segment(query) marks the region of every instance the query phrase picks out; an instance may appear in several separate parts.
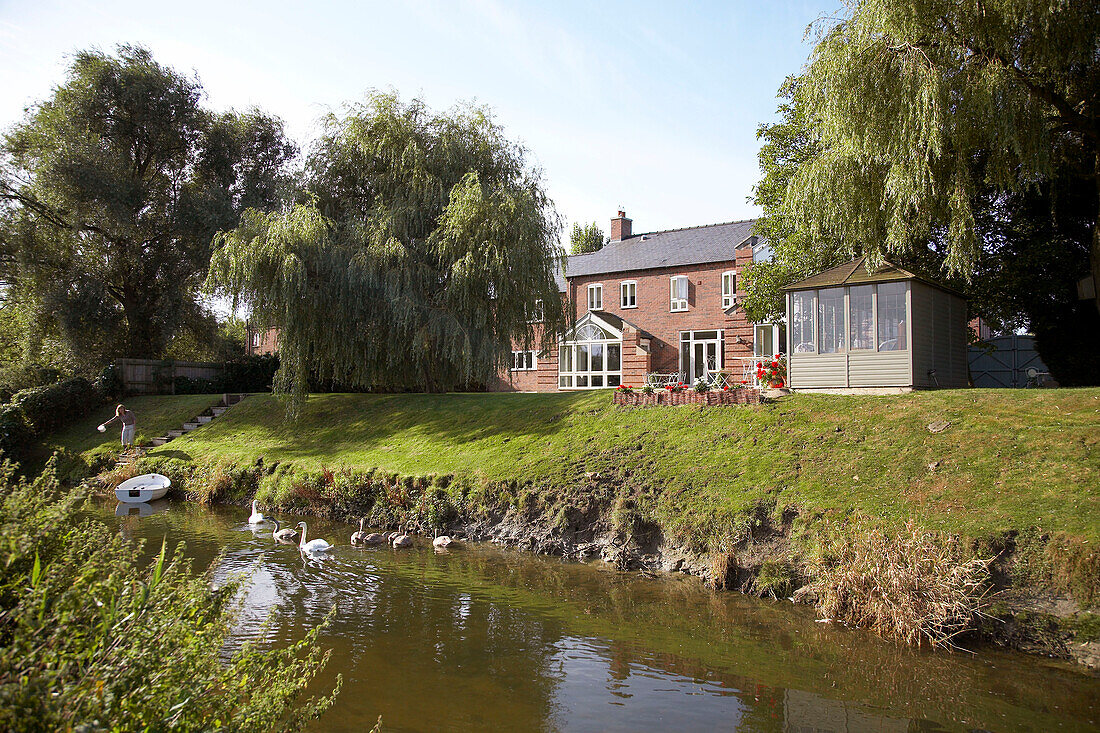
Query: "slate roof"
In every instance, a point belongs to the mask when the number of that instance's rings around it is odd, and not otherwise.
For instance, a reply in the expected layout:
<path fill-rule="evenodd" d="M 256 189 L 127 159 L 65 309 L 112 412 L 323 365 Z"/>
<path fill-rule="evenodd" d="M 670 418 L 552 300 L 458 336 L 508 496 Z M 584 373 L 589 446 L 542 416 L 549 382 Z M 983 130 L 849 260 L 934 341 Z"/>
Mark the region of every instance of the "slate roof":
<path fill-rule="evenodd" d="M 565 273 L 568 277 L 731 261 L 736 257 L 735 250 L 751 237 L 756 219 L 663 231 L 637 234 L 618 242 L 611 242 L 595 253 L 568 256 Z"/>
<path fill-rule="evenodd" d="M 787 291 L 803 290 L 846 285 L 856 285 L 908 280 L 918 280 L 945 291 L 964 297 L 957 291 L 918 275 L 887 261 L 879 268 L 869 273 L 866 266 L 866 256 L 861 256 L 849 262 L 836 266 L 784 287 L 780 290 Z"/>

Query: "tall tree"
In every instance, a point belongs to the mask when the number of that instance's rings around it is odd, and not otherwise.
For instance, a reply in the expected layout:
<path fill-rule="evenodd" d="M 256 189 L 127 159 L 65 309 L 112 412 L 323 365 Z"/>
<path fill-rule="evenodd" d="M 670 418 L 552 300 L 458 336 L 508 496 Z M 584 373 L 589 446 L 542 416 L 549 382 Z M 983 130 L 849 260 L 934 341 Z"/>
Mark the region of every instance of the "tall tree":
<path fill-rule="evenodd" d="M 0 261 L 9 271 L 6 277 L 39 305 L 41 327 L 67 333 L 74 348 L 86 351 L 93 336 L 107 356 L 160 357 L 171 337 L 201 309 L 195 298 L 206 272 L 214 233 L 235 226 L 244 207 L 271 209 L 278 201 L 286 165 L 296 152 L 283 133 L 281 122 L 260 112 L 216 114 L 201 106 L 201 84 L 157 63 L 146 48 L 120 45 L 116 57 L 92 50 L 77 54 L 64 81 L 49 99 L 30 108 L 24 121 L 3 137 L 0 200 L 6 202 Z"/>
<path fill-rule="evenodd" d="M 1002 193 L 1019 193 L 1056 175 L 1059 162 L 1076 157 L 1089 161 L 1082 175 L 1095 187 L 1100 168 L 1100 6 L 1088 0 L 970 0 L 961 3 L 942 0 L 852 0 L 845 17 L 825 29 L 796 88 L 796 99 L 814 114 L 821 150 L 792 175 L 783 208 L 810 238 L 842 241 L 876 259 L 911 250 L 943 230 L 946 271 L 969 277 L 980 252 L 973 205 L 983 186 Z M 1090 268 L 1100 283 L 1100 229 L 1095 218 L 1100 201 L 1093 199 Z"/>
<path fill-rule="evenodd" d="M 209 288 L 249 304 L 254 322 L 278 327 L 281 365 L 276 387 L 292 395 L 291 412 L 302 403 L 311 377 L 351 386 L 436 391 L 489 380 L 505 364 L 515 339 L 529 346 L 542 334 L 553 334 L 564 322 L 564 310 L 553 276 L 561 258 L 558 217 L 522 147 L 508 141 L 483 107 L 462 106 L 445 113 L 433 113 L 419 99 L 405 104 L 394 94 L 372 93 L 367 100 L 325 120 L 325 131 L 308 158 L 307 197 L 291 210 L 269 214 L 248 210 L 238 228 L 220 237 L 210 266 Z M 531 322 L 540 300 L 544 323 Z"/>
<path fill-rule="evenodd" d="M 579 223 L 574 223 L 570 237 L 571 245 L 570 250 L 573 255 L 592 253 L 600 250 L 606 242 L 604 234 L 596 222 L 583 226 Z"/>

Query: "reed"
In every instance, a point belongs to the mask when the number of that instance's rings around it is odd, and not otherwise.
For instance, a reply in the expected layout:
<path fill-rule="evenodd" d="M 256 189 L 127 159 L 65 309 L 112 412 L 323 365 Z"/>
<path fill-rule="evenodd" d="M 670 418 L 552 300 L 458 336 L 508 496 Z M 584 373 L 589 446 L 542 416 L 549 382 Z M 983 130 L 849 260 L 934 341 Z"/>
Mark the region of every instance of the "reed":
<path fill-rule="evenodd" d="M 986 605 L 991 586 L 988 568 L 991 560 L 971 556 L 955 536 L 920 529 L 912 519 L 896 534 L 857 519 L 835 535 L 816 565 L 809 591 L 817 597 L 819 610 L 827 617 L 870 629 L 884 636 L 910 644 L 955 647 L 953 639 L 972 628 Z"/>

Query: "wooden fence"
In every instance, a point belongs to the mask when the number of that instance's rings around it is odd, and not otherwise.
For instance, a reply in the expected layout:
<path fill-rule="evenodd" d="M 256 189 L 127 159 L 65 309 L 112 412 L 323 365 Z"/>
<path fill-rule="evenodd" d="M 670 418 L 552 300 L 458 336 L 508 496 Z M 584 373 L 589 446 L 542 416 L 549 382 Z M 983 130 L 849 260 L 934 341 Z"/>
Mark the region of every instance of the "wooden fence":
<path fill-rule="evenodd" d="M 222 376 L 226 366 L 221 363 L 170 361 L 147 359 L 124 358 L 116 361 L 126 392 L 132 394 L 175 394 L 175 377 L 187 377 L 193 379 L 204 378 L 208 379 Z"/>

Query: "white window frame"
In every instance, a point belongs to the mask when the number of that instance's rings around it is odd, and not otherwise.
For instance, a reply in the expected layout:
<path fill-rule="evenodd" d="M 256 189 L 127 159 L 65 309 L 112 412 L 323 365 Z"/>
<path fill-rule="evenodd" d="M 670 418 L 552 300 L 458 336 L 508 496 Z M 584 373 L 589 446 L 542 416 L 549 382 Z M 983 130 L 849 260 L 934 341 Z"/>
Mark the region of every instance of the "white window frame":
<path fill-rule="evenodd" d="M 512 351 L 512 362 L 510 371 L 532 371 L 537 370 L 537 353 L 533 350 L 525 351 Z"/>
<path fill-rule="evenodd" d="M 603 310 L 602 305 L 602 284 L 591 284 L 587 286 L 587 297 L 588 309 L 589 311 L 598 310 Z"/>
<path fill-rule="evenodd" d="M 736 272 L 733 270 L 722 272 L 721 280 L 722 300 L 722 308 L 727 309 L 733 305 L 736 294 Z"/>
<path fill-rule="evenodd" d="M 622 309 L 630 309 L 637 308 L 637 281 L 633 280 L 629 280 L 620 282 L 620 305 Z M 630 303 L 627 302 L 628 291 L 629 286 Z"/>
<path fill-rule="evenodd" d="M 670 312 L 683 312 L 689 310 L 689 301 L 690 283 L 687 276 L 683 275 L 670 277 Z M 684 290 L 685 292 L 685 297 L 677 297 L 677 283 L 682 280 L 685 284 Z"/>
<path fill-rule="evenodd" d="M 253 331 L 251 334 L 251 348 L 259 348 L 261 344 L 261 335 L 259 331 Z"/>
<path fill-rule="evenodd" d="M 693 383 L 696 377 L 693 373 L 690 362 L 694 357 L 695 345 L 705 345 L 710 344 L 715 347 L 715 368 L 711 369 L 708 363 L 704 370 L 712 374 L 724 370 L 724 360 L 725 336 L 724 329 L 698 329 L 700 330 L 680 331 L 679 363 L 680 371 L 685 377 L 688 384 Z M 687 363 L 685 363 L 685 343 L 687 348 L 686 359 Z M 703 334 L 715 334 L 703 338 Z"/>

